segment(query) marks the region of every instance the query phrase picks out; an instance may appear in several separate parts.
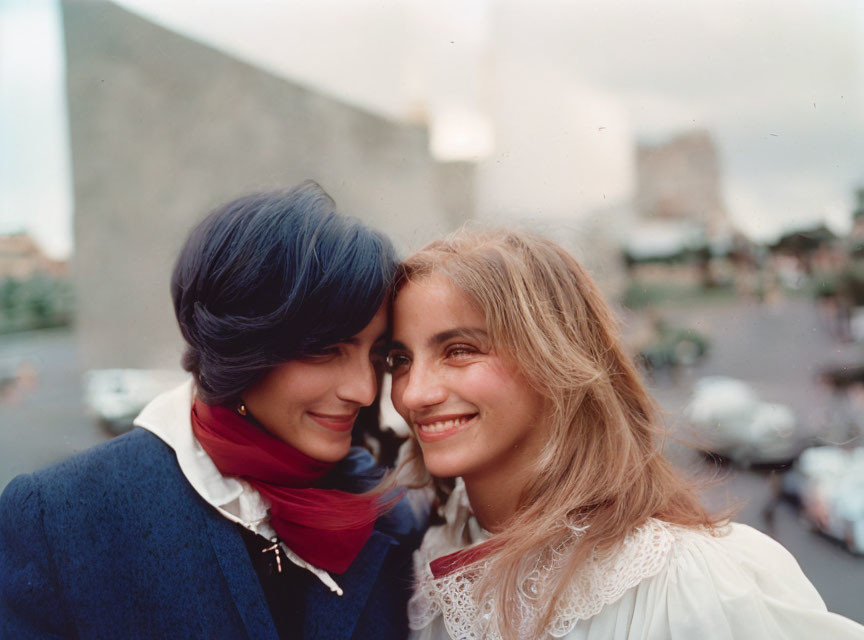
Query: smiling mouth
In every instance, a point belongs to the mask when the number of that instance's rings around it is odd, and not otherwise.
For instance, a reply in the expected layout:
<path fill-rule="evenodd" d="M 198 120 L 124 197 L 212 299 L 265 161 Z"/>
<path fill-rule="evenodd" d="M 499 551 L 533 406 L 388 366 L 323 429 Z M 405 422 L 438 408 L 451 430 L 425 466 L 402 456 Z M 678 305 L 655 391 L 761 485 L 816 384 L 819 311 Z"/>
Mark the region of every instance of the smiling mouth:
<path fill-rule="evenodd" d="M 419 439 L 426 442 L 438 440 L 448 437 L 463 430 L 479 415 L 475 413 L 460 416 L 450 417 L 442 420 L 438 420 L 430 422 L 416 423 L 417 431 Z"/>
<path fill-rule="evenodd" d="M 313 420 L 321 426 L 329 430 L 339 432 L 346 432 L 352 430 L 357 414 L 343 415 L 338 415 L 340 416 L 320 414 L 309 411 L 307 414 Z"/>

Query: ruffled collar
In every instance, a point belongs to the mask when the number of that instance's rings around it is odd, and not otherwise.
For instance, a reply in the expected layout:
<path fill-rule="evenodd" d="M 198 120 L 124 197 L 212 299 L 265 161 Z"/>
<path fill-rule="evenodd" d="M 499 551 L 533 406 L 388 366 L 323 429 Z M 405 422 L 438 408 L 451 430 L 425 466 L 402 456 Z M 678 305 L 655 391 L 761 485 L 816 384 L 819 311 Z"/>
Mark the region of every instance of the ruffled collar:
<path fill-rule="evenodd" d="M 460 479 L 444 508 L 445 524 L 430 528 L 414 557 L 415 575 L 418 581 L 415 592 L 409 603 L 409 625 L 414 630 L 420 630 L 430 625 L 438 616 L 442 616 L 445 628 L 452 640 L 466 640 L 480 637 L 501 638 L 495 624 L 496 616 L 491 604 L 485 604 L 481 609 L 473 595 L 473 581 L 469 573 L 488 571 L 489 563 L 483 561 L 471 566 L 469 571 L 458 569 L 440 578 L 434 577 L 430 568 L 430 561 L 461 549 L 470 548 L 490 539 L 490 534 L 482 529 L 471 511 L 464 485 Z M 623 542 L 612 550 L 592 555 L 572 578 L 568 595 L 562 601 L 546 633 L 559 639 L 570 633 L 579 621 L 589 619 L 644 580 L 658 574 L 666 564 L 670 551 L 678 539 L 693 531 L 654 519 L 650 519 L 625 538 Z M 549 576 L 556 566 L 543 566 L 526 558 L 524 569 L 525 580 L 520 594 L 523 619 L 529 622 L 538 610 L 537 599 L 545 592 Z M 553 565 L 561 565 L 566 556 L 566 550 L 551 554 Z M 572 535 L 577 538 L 584 530 L 573 526 Z"/>

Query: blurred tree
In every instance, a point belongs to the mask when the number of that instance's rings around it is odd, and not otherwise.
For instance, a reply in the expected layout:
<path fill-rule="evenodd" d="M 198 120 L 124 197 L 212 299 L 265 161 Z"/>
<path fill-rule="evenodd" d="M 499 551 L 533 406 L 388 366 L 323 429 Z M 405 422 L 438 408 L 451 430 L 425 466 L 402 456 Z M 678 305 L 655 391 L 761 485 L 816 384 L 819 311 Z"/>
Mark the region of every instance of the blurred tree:
<path fill-rule="evenodd" d="M 70 325 L 73 314 L 73 299 L 71 285 L 67 280 L 38 272 L 24 280 L 7 275 L 0 285 L 0 333 L 40 329 Z"/>

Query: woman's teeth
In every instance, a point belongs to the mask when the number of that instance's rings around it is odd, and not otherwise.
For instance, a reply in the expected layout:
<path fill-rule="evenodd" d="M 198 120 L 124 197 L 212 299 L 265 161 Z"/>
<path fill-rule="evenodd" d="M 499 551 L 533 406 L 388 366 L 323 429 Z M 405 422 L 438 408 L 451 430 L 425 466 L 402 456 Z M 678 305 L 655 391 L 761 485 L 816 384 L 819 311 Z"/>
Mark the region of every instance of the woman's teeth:
<path fill-rule="evenodd" d="M 467 422 L 475 416 L 463 416 L 458 418 L 425 424 L 420 425 L 419 428 L 425 433 L 436 433 L 445 431 Z"/>

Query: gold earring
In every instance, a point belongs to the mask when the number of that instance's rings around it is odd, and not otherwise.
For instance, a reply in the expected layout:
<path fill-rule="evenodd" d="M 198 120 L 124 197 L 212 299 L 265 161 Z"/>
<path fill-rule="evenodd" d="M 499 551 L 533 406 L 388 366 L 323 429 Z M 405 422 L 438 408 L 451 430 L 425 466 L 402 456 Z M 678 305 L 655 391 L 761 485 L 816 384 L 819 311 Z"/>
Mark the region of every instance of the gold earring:
<path fill-rule="evenodd" d="M 246 416 L 247 414 L 247 409 L 245 404 L 241 401 L 237 406 L 236 409 L 237 413 L 242 416 Z"/>

